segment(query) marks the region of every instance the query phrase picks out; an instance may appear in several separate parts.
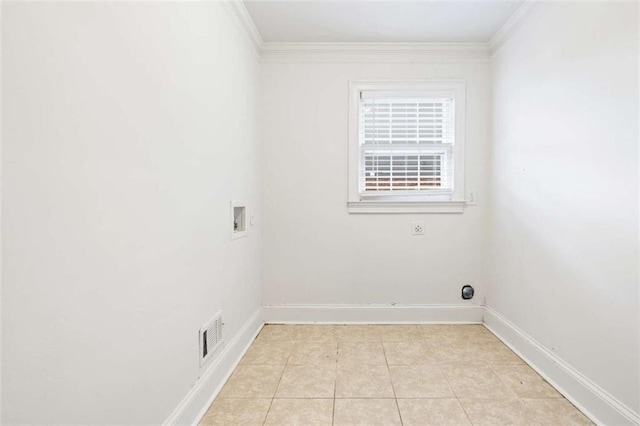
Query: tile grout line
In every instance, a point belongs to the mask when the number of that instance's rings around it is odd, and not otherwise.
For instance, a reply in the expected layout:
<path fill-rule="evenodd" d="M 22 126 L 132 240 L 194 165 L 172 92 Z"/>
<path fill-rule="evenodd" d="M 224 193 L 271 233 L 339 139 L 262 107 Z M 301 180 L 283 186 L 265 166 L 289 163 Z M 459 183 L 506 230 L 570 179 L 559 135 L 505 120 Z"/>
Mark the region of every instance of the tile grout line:
<path fill-rule="evenodd" d="M 336 349 L 335 356 L 336 354 L 335 366 L 335 370 L 336 376 L 335 374 L 334 389 L 333 403 L 332 418 L 332 426 L 335 425 L 335 408 L 336 402 L 337 380 L 338 376 L 337 373 L 337 369 L 339 353 L 339 342 L 340 341 L 336 340 Z M 336 338 L 337 340 L 337 336 L 336 334 Z"/>
<path fill-rule="evenodd" d="M 267 419 L 273 405 L 274 400 L 283 377 L 290 358 L 293 351 L 293 347 L 297 344 L 297 340 L 293 340 L 294 344 L 293 342 L 292 348 L 283 367 L 283 369 L 277 384 L 272 398 L 264 420 L 262 424 L 264 426 L 265 426 L 266 422 Z"/>
<path fill-rule="evenodd" d="M 496 365 L 492 364 L 488 364 L 488 366 L 498 379 L 500 383 L 502 383 L 510 392 L 514 394 L 514 395 L 523 405 L 524 407 L 524 402 L 520 397 L 511 387 L 509 383 L 502 379 L 498 373 L 495 368 Z M 506 364 L 504 364 L 508 366 L 510 365 Z M 497 365 L 501 365 L 503 364 L 499 364 Z"/>
<path fill-rule="evenodd" d="M 526 417 L 528 417 L 529 411 L 529 409 L 527 405 L 523 399 L 519 396 L 517 392 L 515 392 L 507 382 L 501 378 L 495 368 L 496 365 L 489 365 L 490 368 L 493 373 L 497 376 L 499 381 L 511 392 L 515 395 L 516 398 L 520 403 L 524 411 Z"/>
<path fill-rule="evenodd" d="M 470 425 L 474 424 L 471 419 L 464 407 L 457 392 L 456 391 L 454 386 L 452 386 L 446 373 L 442 367 L 443 366 L 437 365 L 440 370 L 448 385 L 452 391 L 458 404 L 463 411 L 468 420 Z"/>
<path fill-rule="evenodd" d="M 460 400 L 460 398 L 456 397 L 456 400 L 459 405 L 463 411 L 468 420 L 470 425 L 474 425 L 474 424 L 471 419 L 464 406 Z"/>
<path fill-rule="evenodd" d="M 384 342 L 380 342 L 382 347 L 388 374 L 394 396 L 394 399 L 399 416 L 401 426 L 404 424 L 402 419 L 402 415 L 400 411 L 399 405 L 395 388 L 391 374 L 385 348 Z"/>

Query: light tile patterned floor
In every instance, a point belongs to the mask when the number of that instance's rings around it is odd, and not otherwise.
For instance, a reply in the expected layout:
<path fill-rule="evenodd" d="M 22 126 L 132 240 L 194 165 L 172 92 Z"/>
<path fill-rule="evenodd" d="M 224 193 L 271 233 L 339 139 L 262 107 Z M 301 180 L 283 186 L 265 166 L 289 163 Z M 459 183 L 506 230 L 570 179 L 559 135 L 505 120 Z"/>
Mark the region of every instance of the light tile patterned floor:
<path fill-rule="evenodd" d="M 202 420 L 201 425 L 434 425 L 583 425 L 592 423 L 543 379 L 481 325 L 380 325 L 358 326 L 304 325 L 266 325 L 254 342 Z"/>

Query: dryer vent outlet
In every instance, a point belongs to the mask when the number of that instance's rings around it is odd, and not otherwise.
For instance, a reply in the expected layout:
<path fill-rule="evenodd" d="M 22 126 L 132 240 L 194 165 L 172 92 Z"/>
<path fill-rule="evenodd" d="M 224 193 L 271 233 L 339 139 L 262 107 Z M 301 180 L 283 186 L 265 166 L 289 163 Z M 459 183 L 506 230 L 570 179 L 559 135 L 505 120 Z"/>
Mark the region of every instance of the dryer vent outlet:
<path fill-rule="evenodd" d="M 472 299 L 474 295 L 474 288 L 470 285 L 464 285 L 461 290 L 461 295 L 462 299 L 467 300 Z"/>

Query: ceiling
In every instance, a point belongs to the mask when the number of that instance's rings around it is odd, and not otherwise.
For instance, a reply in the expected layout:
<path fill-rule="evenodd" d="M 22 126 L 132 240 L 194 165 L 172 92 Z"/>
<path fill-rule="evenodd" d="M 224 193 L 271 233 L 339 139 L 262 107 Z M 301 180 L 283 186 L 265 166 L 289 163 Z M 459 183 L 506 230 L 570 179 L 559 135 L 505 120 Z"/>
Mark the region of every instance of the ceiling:
<path fill-rule="evenodd" d="M 430 0 L 416 1 L 394 0 L 368 1 L 346 0 L 294 0 L 282 1 L 260 0 L 245 0 L 244 4 L 265 42 L 487 42 L 518 8 L 523 0 L 465 0 Z"/>

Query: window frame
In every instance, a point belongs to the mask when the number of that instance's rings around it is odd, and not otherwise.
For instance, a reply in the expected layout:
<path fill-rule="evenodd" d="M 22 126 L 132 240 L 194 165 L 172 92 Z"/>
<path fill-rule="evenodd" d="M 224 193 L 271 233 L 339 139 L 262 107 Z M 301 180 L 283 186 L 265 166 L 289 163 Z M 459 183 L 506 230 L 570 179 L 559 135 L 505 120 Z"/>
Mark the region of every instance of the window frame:
<path fill-rule="evenodd" d="M 463 213 L 465 204 L 465 190 L 464 185 L 465 175 L 465 148 L 466 84 L 464 80 L 427 80 L 393 81 L 355 80 L 349 82 L 349 137 L 348 160 L 348 194 L 347 205 L 349 213 Z M 453 191 L 449 200 L 443 200 L 441 196 L 436 195 L 420 194 L 399 196 L 389 195 L 368 195 L 364 198 L 360 192 L 360 169 L 361 165 L 359 132 L 360 120 L 360 94 L 364 91 L 404 91 L 449 93 L 454 96 L 455 108 L 455 134 L 453 150 Z"/>

